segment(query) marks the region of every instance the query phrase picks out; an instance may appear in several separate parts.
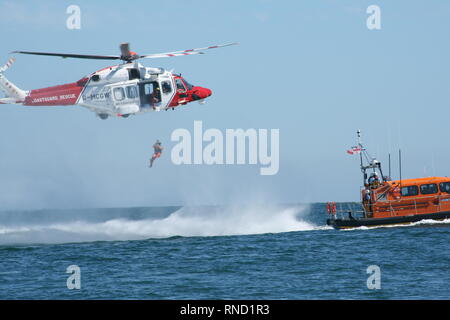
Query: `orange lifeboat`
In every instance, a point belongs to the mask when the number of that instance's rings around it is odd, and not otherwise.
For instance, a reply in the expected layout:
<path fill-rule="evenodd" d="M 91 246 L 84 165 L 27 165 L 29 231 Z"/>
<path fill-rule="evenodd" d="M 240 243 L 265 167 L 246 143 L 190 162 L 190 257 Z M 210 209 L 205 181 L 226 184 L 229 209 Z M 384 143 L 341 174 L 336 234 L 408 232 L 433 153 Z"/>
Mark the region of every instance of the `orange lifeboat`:
<path fill-rule="evenodd" d="M 446 177 L 432 177 L 401 180 L 393 180 L 382 175 L 381 165 L 380 162 L 365 154 L 365 159 L 369 161 L 368 165 L 363 165 L 363 153 L 367 153 L 360 141 L 360 132 L 358 131 L 358 148 L 353 148 L 360 151 L 361 163 L 361 168 L 364 178 L 364 186 L 361 191 L 361 197 L 362 211 L 358 212 L 347 211 L 348 215 L 346 218 L 343 211 L 340 217 L 335 213 L 330 215 L 327 224 L 339 229 L 366 226 L 376 226 L 385 225 L 406 224 L 428 219 L 437 220 L 442 220 L 450 218 L 450 178 Z M 372 172 L 368 179 L 367 170 Z M 382 176 L 378 179 L 377 171 Z"/>

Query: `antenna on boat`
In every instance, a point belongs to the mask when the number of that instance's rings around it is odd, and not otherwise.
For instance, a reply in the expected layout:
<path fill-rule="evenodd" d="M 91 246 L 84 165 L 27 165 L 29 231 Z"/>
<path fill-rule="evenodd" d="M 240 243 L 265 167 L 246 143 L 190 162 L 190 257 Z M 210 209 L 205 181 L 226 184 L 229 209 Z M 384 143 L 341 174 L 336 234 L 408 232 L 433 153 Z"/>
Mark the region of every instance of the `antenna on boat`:
<path fill-rule="evenodd" d="M 363 185 L 365 185 L 367 177 L 364 166 L 363 165 L 363 155 L 364 151 L 361 140 L 361 131 L 359 128 L 357 131 L 357 135 L 358 141 L 357 139 L 358 144 L 357 146 L 360 151 L 359 150 L 360 162 L 360 167 L 363 174 Z"/>
<path fill-rule="evenodd" d="M 359 128 L 357 131 L 358 143 L 358 147 L 360 150 L 360 154 L 359 152 L 360 158 L 360 163 L 361 167 L 363 166 L 362 153 L 363 149 L 361 141 L 361 131 Z"/>
<path fill-rule="evenodd" d="M 391 176 L 391 156 L 390 152 L 388 156 L 389 162 L 389 179 L 391 180 L 392 179 Z"/>
<path fill-rule="evenodd" d="M 361 171 L 363 174 L 363 178 L 364 186 L 366 183 L 367 175 L 366 170 L 373 170 L 374 174 L 378 169 L 381 175 L 381 179 L 383 182 L 386 181 L 382 171 L 381 164 L 376 158 L 372 158 L 371 156 L 363 146 L 361 140 L 361 130 L 357 130 L 358 143 L 357 147 L 353 147 L 355 151 L 356 150 L 357 150 L 360 156 L 360 161 Z M 363 162 L 363 155 L 367 163 L 366 167 Z"/>
<path fill-rule="evenodd" d="M 402 169 L 401 154 L 401 149 L 399 149 L 399 177 L 400 181 L 399 179 L 400 194 L 401 196 L 401 189 L 402 173 Z"/>

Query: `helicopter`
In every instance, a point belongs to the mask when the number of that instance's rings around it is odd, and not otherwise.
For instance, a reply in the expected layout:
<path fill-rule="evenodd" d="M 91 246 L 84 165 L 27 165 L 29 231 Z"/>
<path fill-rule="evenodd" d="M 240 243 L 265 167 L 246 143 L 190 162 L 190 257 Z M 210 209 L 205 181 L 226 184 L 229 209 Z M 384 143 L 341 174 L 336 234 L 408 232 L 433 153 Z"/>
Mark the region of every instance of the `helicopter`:
<path fill-rule="evenodd" d="M 13 56 L 0 70 L 0 89 L 5 92 L 6 98 L 0 98 L 0 104 L 17 104 L 27 106 L 60 106 L 75 105 L 82 106 L 96 113 L 98 117 L 104 120 L 112 116 L 116 116 L 126 118 L 131 115 L 171 109 L 196 101 L 202 104 L 213 93 L 210 89 L 192 85 L 179 74 L 157 67 L 146 67 L 136 61 L 145 58 L 157 58 L 172 57 L 201 54 L 206 50 L 234 45 L 238 43 L 231 43 L 187 50 L 162 53 L 140 55 L 130 50 L 129 43 L 121 43 L 120 48 L 120 55 L 93 55 L 39 52 L 29 51 L 13 51 L 12 54 L 22 54 L 85 59 L 110 60 L 123 60 L 120 64 L 101 69 L 75 82 L 45 88 L 26 91 L 21 89 L 5 78 L 4 73 L 16 60 Z"/>

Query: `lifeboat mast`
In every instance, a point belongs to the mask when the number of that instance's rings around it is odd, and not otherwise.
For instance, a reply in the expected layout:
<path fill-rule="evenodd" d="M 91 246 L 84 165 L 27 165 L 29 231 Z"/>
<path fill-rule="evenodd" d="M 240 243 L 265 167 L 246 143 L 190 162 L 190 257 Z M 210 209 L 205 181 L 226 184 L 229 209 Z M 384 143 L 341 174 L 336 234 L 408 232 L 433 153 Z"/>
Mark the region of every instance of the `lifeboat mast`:
<path fill-rule="evenodd" d="M 367 178 L 367 170 L 373 169 L 373 172 L 376 172 L 377 168 L 379 170 L 381 177 L 381 181 L 379 182 L 386 182 L 387 180 L 385 176 L 383 174 L 380 161 L 379 161 L 375 158 L 371 157 L 370 155 L 364 147 L 361 141 L 361 130 L 357 129 L 358 145 L 358 149 L 361 151 L 359 152 L 360 158 L 360 165 L 361 171 L 363 175 L 363 184 L 365 187 L 368 176 Z M 364 166 L 363 155 L 367 163 L 368 164 Z"/>

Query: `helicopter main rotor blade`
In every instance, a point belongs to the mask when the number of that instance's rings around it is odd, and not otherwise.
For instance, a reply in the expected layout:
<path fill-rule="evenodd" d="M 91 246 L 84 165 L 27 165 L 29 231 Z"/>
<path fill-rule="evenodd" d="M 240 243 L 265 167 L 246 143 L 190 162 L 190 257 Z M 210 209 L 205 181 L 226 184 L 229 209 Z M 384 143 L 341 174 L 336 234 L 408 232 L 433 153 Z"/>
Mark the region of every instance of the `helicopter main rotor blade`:
<path fill-rule="evenodd" d="M 56 56 L 64 58 L 70 58 L 89 59 L 110 60 L 119 60 L 122 58 L 119 56 L 113 56 L 93 55 L 72 54 L 58 53 L 34 52 L 28 51 L 14 51 L 10 53 L 14 53 L 25 54 L 33 55 L 52 56 Z"/>
<path fill-rule="evenodd" d="M 106 60 L 122 60 L 128 63 L 129 62 L 136 60 L 140 58 L 159 58 L 181 56 L 187 55 L 204 54 L 204 50 L 219 48 L 233 45 L 237 45 L 239 43 L 231 43 L 200 48 L 190 49 L 187 50 L 153 54 L 139 55 L 129 50 L 129 43 L 122 43 L 120 46 L 121 56 L 113 55 L 90 55 L 78 54 L 56 53 L 41 52 L 25 51 L 14 51 L 10 53 L 28 54 L 30 55 L 55 56 L 65 58 L 91 59 Z"/>
<path fill-rule="evenodd" d="M 198 52 L 173 52 L 154 54 L 140 55 L 139 58 L 150 58 L 148 59 L 157 58 L 162 58 L 171 57 L 182 56 L 200 54 L 204 54 L 204 52 L 196 51 Z"/>
<path fill-rule="evenodd" d="M 191 49 L 180 51 L 169 52 L 163 53 L 150 54 L 140 55 L 139 58 L 158 58 L 171 57 L 189 55 L 199 54 L 203 54 L 205 53 L 201 51 L 212 49 L 224 47 L 233 45 L 237 45 L 239 43 L 227 43 L 229 44 L 225 44 L 212 46 L 200 48 Z"/>

